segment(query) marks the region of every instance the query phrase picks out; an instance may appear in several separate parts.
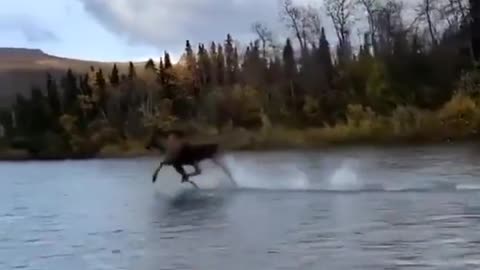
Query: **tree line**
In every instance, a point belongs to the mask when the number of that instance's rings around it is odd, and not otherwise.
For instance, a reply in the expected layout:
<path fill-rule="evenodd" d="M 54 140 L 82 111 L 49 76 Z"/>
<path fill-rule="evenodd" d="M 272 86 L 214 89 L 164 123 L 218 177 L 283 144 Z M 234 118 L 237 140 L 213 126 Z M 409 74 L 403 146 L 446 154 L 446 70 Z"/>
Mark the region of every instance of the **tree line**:
<path fill-rule="evenodd" d="M 252 24 L 252 29 L 258 37 L 244 47 L 239 47 L 230 33 L 224 41 L 193 45 L 187 39 L 184 54 L 178 64 L 172 64 L 168 51 L 156 61 L 150 58 L 142 68 L 130 62 L 126 73 L 121 73 L 116 64 L 108 71 L 93 67 L 83 75 L 69 70 L 58 80 L 47 73 L 44 86 L 33 86 L 29 97 L 18 95 L 13 108 L 1 112 L 1 121 L 7 132 L 7 144 L 11 147 L 27 148 L 34 155 L 56 156 L 61 154 L 86 156 L 94 154 L 106 145 L 145 138 L 153 127 L 168 128 L 177 125 L 192 127 L 213 127 L 220 130 L 226 127 L 260 128 L 267 122 L 294 128 L 333 126 L 346 120 L 349 105 L 356 104 L 366 107 L 380 115 L 388 115 L 400 106 L 411 106 L 426 110 L 436 110 L 450 100 L 465 77 L 470 78 L 475 86 L 468 94 L 476 97 L 480 78 L 476 67 L 480 57 L 480 2 L 473 0 L 423 0 L 416 6 L 414 19 L 406 20 L 404 3 L 399 0 L 325 0 L 326 14 L 333 24 L 336 35 L 336 41 L 328 40 L 321 19 L 321 12 L 311 6 L 295 5 L 289 0 L 281 2 L 282 19 L 292 35 L 279 43 L 269 28 L 261 23 Z M 366 15 L 367 28 L 361 35 L 361 45 L 352 45 L 352 31 L 358 11 Z"/>

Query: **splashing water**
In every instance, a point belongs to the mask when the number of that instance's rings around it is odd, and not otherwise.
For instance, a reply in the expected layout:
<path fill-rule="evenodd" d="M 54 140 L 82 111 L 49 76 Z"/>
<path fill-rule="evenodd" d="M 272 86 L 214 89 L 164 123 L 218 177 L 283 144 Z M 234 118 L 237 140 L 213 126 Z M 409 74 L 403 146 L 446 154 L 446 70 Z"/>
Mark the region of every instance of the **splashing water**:
<path fill-rule="evenodd" d="M 307 169 L 303 170 L 298 166 L 298 162 L 286 161 L 280 162 L 273 160 L 244 159 L 229 155 L 223 158 L 222 163 L 231 174 L 233 179 L 229 178 L 227 174 L 217 166 L 207 162 L 202 165 L 203 173 L 199 176 L 193 177 L 192 180 L 203 190 L 233 189 L 237 190 L 248 189 L 278 191 L 293 191 L 356 192 L 363 191 L 396 192 L 436 190 L 480 190 L 480 185 L 476 183 L 444 183 L 435 180 L 409 181 L 409 173 L 403 178 L 396 181 L 385 181 L 390 175 L 383 175 L 379 177 L 371 177 L 365 178 L 361 177 L 362 165 L 361 161 L 354 159 L 346 159 L 330 174 L 322 177 L 316 174 L 318 178 L 310 179 Z M 175 196 L 181 193 L 195 188 L 187 183 L 180 183 L 180 177 L 172 168 L 162 170 L 162 176 L 155 188 L 158 192 L 168 196 Z"/>
<path fill-rule="evenodd" d="M 343 163 L 341 167 L 334 172 L 332 176 L 328 179 L 327 184 L 327 190 L 336 191 L 349 191 L 360 190 L 364 187 L 362 183 L 355 172 L 356 163 L 352 161 L 348 160 Z"/>
<path fill-rule="evenodd" d="M 310 186 L 308 176 L 296 166 L 291 163 L 273 166 L 268 164 L 260 164 L 257 161 L 247 160 L 240 161 L 229 155 L 225 160 L 228 167 L 231 172 L 235 182 L 238 188 L 253 189 L 282 190 L 307 190 Z"/>
<path fill-rule="evenodd" d="M 232 156 L 225 156 L 222 161 L 225 166 L 230 172 L 233 178 L 233 183 L 228 178 L 223 171 L 214 166 L 205 167 L 203 174 L 192 179 L 202 189 L 216 189 L 220 188 L 249 189 L 274 190 L 295 191 L 321 190 L 328 191 L 357 191 L 362 189 L 363 185 L 355 172 L 355 162 L 348 160 L 344 162 L 340 168 L 335 170 L 331 176 L 324 181 L 319 180 L 318 185 L 312 185 L 307 174 L 298 167 L 295 163 L 287 162 L 281 164 L 260 162 L 255 160 L 243 159 L 237 159 Z M 156 190 L 168 195 L 177 194 L 194 187 L 187 184 L 180 184 L 178 176 L 173 175 L 168 178 L 164 176 L 164 180 L 161 187 Z"/>

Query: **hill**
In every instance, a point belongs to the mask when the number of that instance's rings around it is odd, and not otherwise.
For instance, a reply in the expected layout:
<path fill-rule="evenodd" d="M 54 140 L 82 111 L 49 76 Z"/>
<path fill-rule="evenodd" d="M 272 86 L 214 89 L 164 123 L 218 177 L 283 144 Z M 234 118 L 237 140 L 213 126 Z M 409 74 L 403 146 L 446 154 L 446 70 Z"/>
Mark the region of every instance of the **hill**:
<path fill-rule="evenodd" d="M 38 49 L 16 48 L 0 48 L 0 106 L 5 106 L 10 104 L 14 100 L 16 93 L 29 94 L 32 85 L 44 86 L 46 73 L 49 72 L 56 78 L 64 74 L 69 67 L 76 73 L 84 73 L 88 71 L 90 67 L 101 68 L 108 72 L 110 71 L 114 63 L 112 62 L 89 61 L 77 59 L 64 58 L 47 54 Z M 120 72 L 126 72 L 128 67 L 128 62 L 118 62 L 117 65 Z M 135 66 L 143 66 L 145 62 L 136 62 Z"/>

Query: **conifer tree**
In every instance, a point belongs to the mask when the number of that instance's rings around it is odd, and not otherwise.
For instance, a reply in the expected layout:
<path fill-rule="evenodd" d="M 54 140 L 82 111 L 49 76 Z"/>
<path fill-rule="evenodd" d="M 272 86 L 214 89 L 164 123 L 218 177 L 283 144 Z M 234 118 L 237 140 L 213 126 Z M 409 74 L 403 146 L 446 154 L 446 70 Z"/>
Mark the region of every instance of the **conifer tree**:
<path fill-rule="evenodd" d="M 208 52 L 203 44 L 200 44 L 198 50 L 198 66 L 200 78 L 200 81 L 202 85 L 209 85 L 211 82 L 211 63 L 210 58 Z"/>
<path fill-rule="evenodd" d="M 225 60 L 223 52 L 223 47 L 220 45 L 218 45 L 218 49 L 216 65 L 216 74 L 217 80 L 219 85 L 223 85 L 225 82 L 225 72 L 226 74 L 225 67 Z"/>
<path fill-rule="evenodd" d="M 156 67 L 154 62 L 151 58 L 146 62 L 145 67 L 146 70 L 151 70 L 156 71 Z"/>
<path fill-rule="evenodd" d="M 96 89 L 96 101 L 99 106 L 100 111 L 104 113 L 106 112 L 107 96 L 106 82 L 105 79 L 102 69 L 99 69 L 96 73 L 95 83 Z"/>
<path fill-rule="evenodd" d="M 29 132 L 32 134 L 37 135 L 43 133 L 51 127 L 51 121 L 53 115 L 50 115 L 47 102 L 43 94 L 41 89 L 37 87 L 32 87 L 31 92 L 31 100 L 30 104 L 31 108 L 30 107 L 31 113 L 31 124 Z"/>
<path fill-rule="evenodd" d="M 173 67 L 171 62 L 169 53 L 165 51 L 164 56 L 164 71 L 165 69 L 164 75 L 165 73 L 164 80 L 164 87 L 169 94 L 168 93 L 168 97 L 173 95 L 173 90 L 175 83 L 175 79 L 176 81 L 175 75 L 173 71 Z"/>
<path fill-rule="evenodd" d="M 136 70 L 134 64 L 131 62 L 129 62 L 128 77 L 129 80 L 132 80 L 136 78 Z"/>
<path fill-rule="evenodd" d="M 189 74 L 190 81 L 189 84 L 190 91 L 194 91 L 194 89 L 197 85 L 197 76 L 196 61 L 194 53 L 190 43 L 188 39 L 186 42 L 185 53 L 186 67 Z"/>
<path fill-rule="evenodd" d="M 62 80 L 62 86 L 64 93 L 64 107 L 66 111 L 70 112 L 74 112 L 77 108 L 77 97 L 79 94 L 79 90 L 77 84 L 77 80 L 75 75 L 71 69 L 68 69 L 66 75 Z"/>
<path fill-rule="evenodd" d="M 225 47 L 224 51 L 225 55 L 226 70 L 227 80 L 228 84 L 233 84 L 235 81 L 235 70 L 236 72 L 235 64 L 238 64 L 238 56 L 239 55 L 235 56 L 235 50 L 233 42 L 233 40 L 230 34 L 228 34 L 225 43 Z"/>
<path fill-rule="evenodd" d="M 111 72 L 110 79 L 110 84 L 115 87 L 119 85 L 120 81 L 118 69 L 116 64 L 115 63 Z"/>
<path fill-rule="evenodd" d="M 321 33 L 321 35 L 319 43 L 318 56 L 319 63 L 320 63 L 323 70 L 326 74 L 327 79 L 329 83 L 331 83 L 333 79 L 333 67 L 331 54 L 330 50 L 330 46 L 325 34 L 325 30 L 322 26 Z"/>
<path fill-rule="evenodd" d="M 218 83 L 217 74 L 217 57 L 218 59 L 217 51 L 217 47 L 215 42 L 212 42 L 210 48 L 209 56 L 210 58 L 210 72 L 209 70 L 210 76 L 210 80 L 212 84 L 216 84 Z"/>
<path fill-rule="evenodd" d="M 297 99 L 295 83 L 297 73 L 297 69 L 296 62 L 294 57 L 294 53 L 290 38 L 287 38 L 286 43 L 283 50 L 284 76 L 286 81 L 285 90 L 286 96 L 288 97 L 287 102 L 292 109 L 296 110 Z"/>
<path fill-rule="evenodd" d="M 161 56 L 159 63 L 159 75 L 158 73 L 159 78 L 159 82 L 162 87 L 165 87 L 165 78 L 166 78 L 164 62 L 163 63 L 163 59 Z"/>
<path fill-rule="evenodd" d="M 293 48 L 291 42 L 292 41 L 288 38 L 287 37 L 286 43 L 283 50 L 283 55 L 284 71 L 285 75 L 288 80 L 292 80 L 294 77 L 296 73 L 297 68 L 296 67 L 296 63 L 295 61 Z"/>
<path fill-rule="evenodd" d="M 56 82 L 52 77 L 50 73 L 47 73 L 47 79 L 46 83 L 47 93 L 49 104 L 50 107 L 54 116 L 59 117 L 61 114 L 61 104 L 59 95 Z"/>

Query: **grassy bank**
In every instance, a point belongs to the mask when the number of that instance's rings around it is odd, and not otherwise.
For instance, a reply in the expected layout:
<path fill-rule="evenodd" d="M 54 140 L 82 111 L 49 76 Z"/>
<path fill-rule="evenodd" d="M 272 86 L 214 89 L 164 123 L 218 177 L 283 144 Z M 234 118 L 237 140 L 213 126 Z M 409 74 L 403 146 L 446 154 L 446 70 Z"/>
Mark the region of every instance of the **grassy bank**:
<path fill-rule="evenodd" d="M 389 116 L 379 115 L 369 108 L 359 105 L 349 105 L 346 119 L 333 126 L 313 127 L 302 129 L 294 129 L 282 127 L 270 127 L 258 132 L 245 132 L 247 139 L 243 139 L 240 148 L 247 149 L 309 148 L 319 148 L 329 146 L 366 144 L 373 145 L 415 144 L 438 143 L 460 141 L 471 141 L 479 138 L 480 120 L 480 104 L 478 100 L 462 94 L 455 94 L 452 99 L 437 110 L 432 111 L 424 110 L 413 107 L 397 107 Z M 231 138 L 227 135 L 224 141 L 232 141 L 239 142 L 238 138 Z"/>

